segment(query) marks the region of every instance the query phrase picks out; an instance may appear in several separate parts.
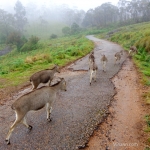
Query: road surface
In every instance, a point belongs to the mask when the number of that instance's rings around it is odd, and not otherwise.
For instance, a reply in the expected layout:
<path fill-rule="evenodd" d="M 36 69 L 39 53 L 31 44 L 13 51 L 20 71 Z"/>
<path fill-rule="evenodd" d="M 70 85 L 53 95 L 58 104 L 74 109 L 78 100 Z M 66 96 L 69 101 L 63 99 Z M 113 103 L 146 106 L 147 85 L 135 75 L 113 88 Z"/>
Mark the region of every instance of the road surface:
<path fill-rule="evenodd" d="M 12 135 L 10 139 L 11 145 L 6 145 L 5 140 L 6 135 L 10 126 L 14 122 L 15 116 L 13 111 L 10 107 L 16 97 L 24 93 L 29 91 L 31 87 L 19 92 L 12 100 L 8 100 L 5 104 L 0 107 L 0 150 L 19 150 L 23 149 L 32 150 L 73 150 L 84 147 L 87 143 L 89 139 L 93 132 L 97 127 L 104 119 L 107 116 L 108 108 L 115 93 L 114 86 L 111 79 L 121 68 L 121 66 L 127 55 L 124 54 L 119 64 L 114 65 L 114 54 L 122 49 L 120 46 L 114 43 L 103 40 L 98 39 L 92 36 L 86 36 L 95 43 L 95 52 L 96 62 L 98 66 L 97 82 L 93 81 L 90 87 L 89 80 L 90 76 L 88 68 L 88 55 L 79 60 L 67 67 L 62 69 L 60 74 L 57 74 L 57 76 L 66 78 L 67 84 L 67 92 L 58 92 L 56 101 L 53 107 L 52 116 L 51 114 L 52 120 L 50 123 L 46 121 L 46 113 L 45 109 L 35 112 L 36 111 L 29 112 L 27 116 L 27 122 L 34 127 L 30 132 L 25 126 L 21 124 L 16 128 Z M 108 63 L 106 66 L 106 72 L 102 72 L 102 66 L 100 60 L 101 54 L 105 54 L 108 58 Z"/>

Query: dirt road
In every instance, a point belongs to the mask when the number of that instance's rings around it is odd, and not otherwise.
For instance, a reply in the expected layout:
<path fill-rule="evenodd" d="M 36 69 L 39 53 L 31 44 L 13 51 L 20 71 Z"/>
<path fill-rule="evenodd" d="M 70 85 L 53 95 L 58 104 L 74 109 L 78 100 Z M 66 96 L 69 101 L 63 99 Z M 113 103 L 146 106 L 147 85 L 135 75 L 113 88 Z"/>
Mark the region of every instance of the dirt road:
<path fill-rule="evenodd" d="M 57 75 L 65 78 L 67 82 L 67 92 L 58 92 L 57 99 L 53 107 L 52 120 L 49 124 L 46 120 L 46 115 L 45 108 L 37 112 L 29 112 L 27 116 L 27 122 L 33 126 L 31 133 L 22 125 L 18 126 L 13 133 L 11 139 L 11 145 L 7 146 L 4 140 L 10 126 L 13 122 L 15 118 L 14 112 L 11 110 L 10 106 L 14 100 L 15 96 L 14 96 L 13 100 L 8 100 L 5 104 L 0 107 L 0 149 L 5 150 L 15 150 L 26 149 L 31 150 L 35 149 L 50 150 L 74 150 L 85 146 L 87 143 L 95 128 L 100 124 L 107 114 L 110 103 L 115 93 L 114 85 L 110 79 L 120 70 L 122 64 L 126 57 L 125 53 L 121 60 L 120 64 L 114 65 L 114 54 L 122 49 L 119 45 L 106 41 L 95 38 L 90 36 L 86 37 L 95 42 L 95 50 L 96 63 L 98 64 L 98 68 L 97 82 L 92 82 L 91 87 L 89 84 L 88 57 L 88 56 L 81 59 L 67 67 L 62 69 L 61 74 Z M 102 72 L 102 67 L 100 61 L 100 53 L 105 54 L 108 58 L 108 63 L 106 67 L 106 72 Z M 19 96 L 25 92 L 29 92 L 30 88 L 20 91 Z"/>

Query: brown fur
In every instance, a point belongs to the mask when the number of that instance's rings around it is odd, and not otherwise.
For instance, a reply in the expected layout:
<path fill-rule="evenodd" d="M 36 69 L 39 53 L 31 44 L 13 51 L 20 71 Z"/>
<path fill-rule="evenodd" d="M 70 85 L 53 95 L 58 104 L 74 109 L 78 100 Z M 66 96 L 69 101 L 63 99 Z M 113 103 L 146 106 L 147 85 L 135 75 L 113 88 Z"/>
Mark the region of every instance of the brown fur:
<path fill-rule="evenodd" d="M 54 76 L 55 73 L 58 72 L 60 73 L 59 68 L 57 65 L 52 69 L 47 69 L 37 72 L 30 77 L 30 81 L 33 85 L 33 89 L 36 89 L 40 83 L 45 83 L 50 82 L 49 84 L 50 84 Z"/>
<path fill-rule="evenodd" d="M 22 96 L 15 101 L 12 105 L 12 107 L 15 111 L 16 115 L 16 119 L 12 126 L 11 126 L 7 135 L 6 140 L 7 144 L 10 144 L 10 137 L 13 131 L 19 123 L 23 123 L 30 131 L 32 128 L 32 126 L 28 125 L 26 121 L 26 115 L 29 111 L 34 110 L 38 110 L 46 106 L 47 116 L 47 120 L 50 121 L 50 116 L 52 109 L 53 104 L 56 98 L 56 94 L 58 90 L 62 90 L 66 91 L 66 82 L 62 77 L 60 81 L 52 86 L 53 87 L 43 87 L 39 89 L 33 91 L 29 93 Z"/>

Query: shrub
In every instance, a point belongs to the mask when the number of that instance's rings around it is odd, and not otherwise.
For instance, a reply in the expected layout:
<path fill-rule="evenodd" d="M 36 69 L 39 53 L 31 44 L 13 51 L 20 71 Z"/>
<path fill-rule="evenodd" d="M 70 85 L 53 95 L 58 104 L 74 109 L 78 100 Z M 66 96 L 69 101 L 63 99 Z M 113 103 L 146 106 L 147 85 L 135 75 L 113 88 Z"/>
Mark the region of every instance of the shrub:
<path fill-rule="evenodd" d="M 50 55 L 48 54 L 38 54 L 34 56 L 27 56 L 25 60 L 26 63 L 31 64 L 38 61 L 42 62 L 46 62 L 51 63 L 52 61 L 52 59 Z"/>
<path fill-rule="evenodd" d="M 39 38 L 35 36 L 31 36 L 29 39 L 29 41 L 24 44 L 21 48 L 20 51 L 29 51 L 34 50 L 38 48 L 38 44 Z"/>
<path fill-rule="evenodd" d="M 57 35 L 53 34 L 51 34 L 50 39 L 54 39 L 57 38 Z"/>
<path fill-rule="evenodd" d="M 67 27 L 62 28 L 62 33 L 65 35 L 69 35 L 70 33 L 70 28 L 66 26 Z"/>
<path fill-rule="evenodd" d="M 34 36 L 32 35 L 29 39 L 29 41 L 28 42 L 32 45 L 36 45 L 40 39 L 36 36 Z"/>
<path fill-rule="evenodd" d="M 14 32 L 10 33 L 6 40 L 6 43 L 9 44 L 13 44 L 17 46 L 17 50 L 19 51 L 24 44 L 26 42 L 27 42 L 26 38 L 18 32 Z"/>
<path fill-rule="evenodd" d="M 65 59 L 65 54 L 64 53 L 60 53 L 55 57 L 58 59 Z"/>
<path fill-rule="evenodd" d="M 79 32 L 80 30 L 80 28 L 78 24 L 74 23 L 71 25 L 71 34 L 75 34 Z"/>

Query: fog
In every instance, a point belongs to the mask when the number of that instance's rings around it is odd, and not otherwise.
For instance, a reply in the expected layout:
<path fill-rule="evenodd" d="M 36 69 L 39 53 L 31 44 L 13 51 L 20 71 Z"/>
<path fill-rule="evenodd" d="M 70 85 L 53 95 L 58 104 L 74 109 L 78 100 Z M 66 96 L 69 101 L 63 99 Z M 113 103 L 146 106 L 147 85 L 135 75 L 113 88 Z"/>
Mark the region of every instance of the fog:
<path fill-rule="evenodd" d="M 65 4 L 66 5 L 70 8 L 83 9 L 85 11 L 87 11 L 89 9 L 94 8 L 101 5 L 103 3 L 110 2 L 114 5 L 117 5 L 118 0 L 91 0 L 87 2 L 86 1 L 78 0 L 20 0 L 20 1 L 25 7 L 31 4 L 34 4 L 38 6 L 39 8 L 40 6 L 53 7 L 63 5 Z M 3 9 L 7 10 L 8 11 L 13 11 L 13 8 L 17 0 L 1 0 L 0 3 L 0 8 Z"/>

